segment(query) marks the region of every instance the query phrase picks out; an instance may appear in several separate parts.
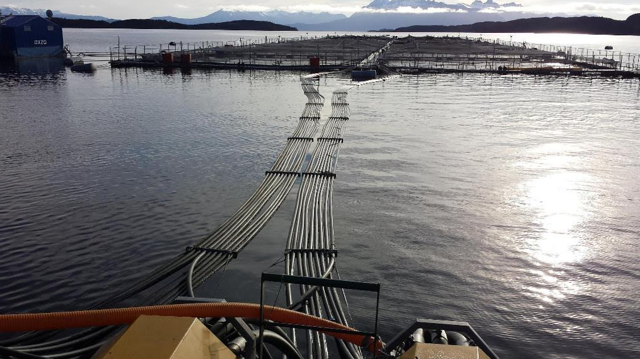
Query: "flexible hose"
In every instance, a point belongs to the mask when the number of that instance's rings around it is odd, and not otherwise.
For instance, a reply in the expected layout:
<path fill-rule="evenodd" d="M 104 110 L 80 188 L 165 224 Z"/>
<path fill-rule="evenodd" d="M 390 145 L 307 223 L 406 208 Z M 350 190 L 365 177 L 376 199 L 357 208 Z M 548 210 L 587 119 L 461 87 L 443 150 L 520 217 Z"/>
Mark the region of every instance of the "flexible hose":
<path fill-rule="evenodd" d="M 135 301 L 136 305 L 164 304 L 172 302 L 178 295 L 193 294 L 193 290 L 213 274 L 228 264 L 229 257 L 221 254 L 191 251 L 180 254 L 142 279 L 119 293 L 95 305 L 91 309 L 112 307 L 153 287 L 151 293 Z M 197 247 L 226 250 L 238 252 L 245 248 L 283 203 L 296 180 L 296 175 L 270 174 L 266 175 L 259 187 L 232 216 L 213 232 L 198 243 Z M 66 348 L 79 347 L 89 344 L 97 339 L 97 335 L 111 329 L 101 328 L 70 335 L 66 337 L 50 340 L 50 336 L 60 334 L 56 331 L 30 333 L 4 341 L 4 345 L 20 345 L 31 352 L 45 352 L 48 357 L 66 357 L 82 350 L 52 354 L 52 350 L 59 351 Z M 320 94 L 313 77 L 304 77 L 302 81 L 302 87 L 308 100 L 292 137 L 309 138 L 314 136 L 319 124 L 320 112 L 324 103 L 324 97 Z M 271 171 L 296 173 L 300 171 L 311 145 L 310 141 L 298 139 L 289 139 L 284 149 L 280 152 L 272 166 Z"/>
<path fill-rule="evenodd" d="M 287 340 L 280 335 L 274 332 L 270 331 L 264 331 L 264 342 L 272 345 L 280 350 L 287 358 L 300 359 L 304 359 L 304 358 L 296 347 L 294 346 Z M 254 331 L 254 335 L 259 335 L 259 331 Z"/>
<path fill-rule="evenodd" d="M 193 304 L 170 305 L 106 309 L 68 312 L 12 314 L 0 315 L 0 332 L 8 332 L 75 328 L 129 324 L 134 322 L 141 315 L 173 316 L 182 317 L 239 317 L 260 318 L 260 305 L 247 303 L 197 303 Z M 356 331 L 351 328 L 325 319 L 286 309 L 273 306 L 264 306 L 264 318 L 271 321 L 350 331 Z M 373 347 L 372 337 L 366 337 L 360 334 L 326 332 L 322 332 L 326 334 L 349 342 L 359 346 L 365 343 L 372 342 L 368 350 L 381 349 L 384 343 L 377 341 Z"/>
<path fill-rule="evenodd" d="M 5 356 L 20 359 L 45 359 L 45 357 L 40 356 L 21 352 L 4 347 L 0 347 L 0 357 L 4 357 Z"/>
<path fill-rule="evenodd" d="M 280 334 L 269 330 L 264 330 L 263 335 L 265 344 L 270 344 L 282 352 L 287 358 L 298 359 L 304 359 L 304 358 L 297 348 L 287 339 Z M 247 343 L 246 339 L 242 337 L 238 337 L 231 342 L 228 346 L 231 351 L 236 355 L 240 355 L 245 352 Z M 259 335 L 259 330 L 254 330 L 253 334 L 257 336 Z"/>
<path fill-rule="evenodd" d="M 203 252 L 194 259 L 189 269 L 188 276 L 188 285 L 187 287 L 189 296 L 193 298 L 195 297 L 193 286 L 193 273 L 197 263 L 204 255 L 205 253 Z"/>
<path fill-rule="evenodd" d="M 290 229 L 286 249 L 303 251 L 285 253 L 285 273 L 290 274 L 311 277 L 331 278 L 336 265 L 335 253 L 315 251 L 313 250 L 335 250 L 332 203 L 334 178 L 324 176 L 305 176 L 302 180 Z M 336 164 L 343 130 L 350 114 L 346 90 L 337 90 L 333 93 L 331 115 L 323 127 L 320 137 L 323 141 L 318 141 L 306 166 L 305 173 L 335 173 Z M 298 309 L 312 315 L 327 318 L 344 325 L 349 325 L 342 305 L 342 299 L 335 288 L 322 288 L 300 285 L 300 296 L 294 301 L 291 285 L 287 284 L 285 290 L 286 302 L 289 309 Z M 321 359 L 326 358 L 328 353 L 325 337 L 316 332 L 307 332 L 307 345 L 310 357 Z M 338 348 L 343 359 L 359 359 L 363 357 L 359 348 L 350 343 L 338 340 Z M 296 341 L 295 331 L 292 331 L 292 340 Z"/>

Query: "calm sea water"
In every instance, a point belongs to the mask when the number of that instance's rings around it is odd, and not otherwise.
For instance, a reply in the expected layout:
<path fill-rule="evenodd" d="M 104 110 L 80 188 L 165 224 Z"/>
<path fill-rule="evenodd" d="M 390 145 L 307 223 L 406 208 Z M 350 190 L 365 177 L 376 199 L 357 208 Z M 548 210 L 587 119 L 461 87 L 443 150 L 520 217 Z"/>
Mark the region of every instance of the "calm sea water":
<path fill-rule="evenodd" d="M 469 321 L 496 351 L 506 358 L 630 358 L 640 356 L 639 248 L 640 226 L 640 85 L 637 80 L 475 75 L 410 76 L 353 89 L 349 95 L 352 112 L 340 157 L 334 200 L 339 270 L 344 279 L 382 282 L 381 327 L 387 340 L 417 317 Z M 140 277 L 220 225 L 253 191 L 294 127 L 305 103 L 297 73 L 215 71 L 166 73 L 154 70 L 112 70 L 104 63 L 94 75 L 72 73 L 55 65 L 25 64 L 17 69 L 4 69 L 0 76 L 0 303 L 1 312 L 49 311 L 89 306 Z M 274 219 L 228 269 L 199 288 L 196 294 L 245 301 L 258 300 L 259 274 L 283 255 L 295 191 Z M 230 40 L 239 33 L 119 30 L 121 36 L 139 44 L 174 41 Z M 66 40 L 78 51 L 105 51 L 117 34 L 114 30 L 65 31 Z M 364 328 L 372 325 L 374 305 L 372 298 L 348 292 L 355 325 Z M 320 90 L 328 99 L 332 90 L 349 80 L 332 75 L 322 79 Z M 595 37 L 580 40 L 594 47 L 622 39 Z"/>

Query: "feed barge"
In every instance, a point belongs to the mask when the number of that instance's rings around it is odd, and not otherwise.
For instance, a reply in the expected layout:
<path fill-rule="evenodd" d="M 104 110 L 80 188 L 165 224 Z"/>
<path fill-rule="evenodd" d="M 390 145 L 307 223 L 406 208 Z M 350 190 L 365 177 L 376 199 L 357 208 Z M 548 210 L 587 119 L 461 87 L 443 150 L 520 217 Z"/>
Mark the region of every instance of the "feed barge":
<path fill-rule="evenodd" d="M 64 44 L 62 28 L 53 22 L 36 15 L 12 15 L 4 16 L 0 15 L 0 59 L 5 60 L 17 60 L 29 58 L 46 58 L 63 57 L 65 53 L 63 45 Z"/>

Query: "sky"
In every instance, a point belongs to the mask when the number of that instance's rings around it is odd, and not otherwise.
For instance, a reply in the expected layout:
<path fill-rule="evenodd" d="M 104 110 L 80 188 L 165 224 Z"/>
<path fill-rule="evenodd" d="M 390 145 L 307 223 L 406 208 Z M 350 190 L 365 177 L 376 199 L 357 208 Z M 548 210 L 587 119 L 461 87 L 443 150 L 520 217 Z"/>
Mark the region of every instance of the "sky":
<path fill-rule="evenodd" d="M 288 11 L 306 11 L 317 12 L 324 11 L 349 15 L 357 11 L 363 6 L 368 4 L 371 0 L 310 0 L 303 2 L 296 0 L 78 0 L 0 0 L 0 5 L 37 9 L 47 9 L 58 10 L 68 13 L 87 15 L 100 15 L 118 19 L 133 18 L 144 18 L 169 15 L 188 18 L 204 16 L 220 9 L 234 10 L 265 10 L 276 9 Z M 548 13 L 574 15 L 597 15 L 620 19 L 624 19 L 633 13 L 640 13 L 640 0 L 617 0 L 596 2 L 565 0 L 515 0 L 524 6 L 524 10 L 534 13 Z M 474 0 L 439 0 L 449 4 L 464 3 L 469 4 Z M 514 0 L 494 0 L 499 3 L 506 3 Z"/>

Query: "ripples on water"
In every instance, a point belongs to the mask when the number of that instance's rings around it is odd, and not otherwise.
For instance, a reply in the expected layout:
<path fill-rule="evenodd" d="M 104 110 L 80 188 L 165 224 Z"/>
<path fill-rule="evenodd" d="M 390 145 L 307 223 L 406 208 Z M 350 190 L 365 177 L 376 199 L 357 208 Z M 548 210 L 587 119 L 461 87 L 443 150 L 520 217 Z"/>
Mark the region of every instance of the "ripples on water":
<path fill-rule="evenodd" d="M 110 292 L 110 286 L 120 286 L 172 256 L 210 231 L 236 209 L 257 184 L 296 120 L 300 102 L 305 103 L 296 76 L 272 73 L 249 74 L 221 73 L 176 74 L 169 76 L 156 72 L 102 70 L 91 76 L 64 73 L 51 79 L 28 76 L 6 80 L 20 85 L 1 86 L 0 181 L 0 230 L 3 246 L 0 256 L 0 272 L 8 281 L 0 296 L 0 307 L 8 311 L 73 307 L 79 300 L 91 302 Z"/>
<path fill-rule="evenodd" d="M 635 294 L 640 274 L 637 258 L 640 158 L 639 86 L 637 81 L 553 77 L 439 76 L 410 77 L 355 89 L 349 95 L 352 113 L 339 163 L 334 205 L 341 275 L 346 279 L 382 282 L 382 322 L 386 339 L 418 317 L 469 321 L 505 358 L 632 357 L 639 355 L 640 303 Z M 5 312 L 57 310 L 90 305 L 183 250 L 225 220 L 257 185 L 296 122 L 305 102 L 296 73 L 193 72 L 165 75 L 158 71 L 102 70 L 91 76 L 62 71 L 55 75 L 3 75 L 0 79 L 0 267 L 1 278 L 0 307 Z M 230 267 L 223 279 L 214 278 L 202 287 L 199 294 L 224 297 L 230 300 L 257 300 L 258 274 L 283 254 L 294 192 L 279 214 Z M 350 292 L 350 305 L 358 326 L 371 324 L 373 302 Z M 333 77 L 323 80 L 320 90 L 326 95 L 346 80 Z"/>
<path fill-rule="evenodd" d="M 399 321 L 390 310 L 382 318 L 399 328 L 416 316 L 466 320 L 475 325 L 507 357 L 635 357 L 640 351 L 635 339 L 639 330 L 640 304 L 635 295 L 640 274 L 636 244 L 639 236 L 640 162 L 636 154 L 640 135 L 638 81 L 552 77 L 433 76 L 429 77 L 408 77 L 371 88 L 361 88 L 351 95 L 352 120 L 340 161 L 341 167 L 336 196 L 337 224 L 344 254 L 341 264 L 355 263 L 359 278 L 384 282 L 386 307 L 403 297 Z M 355 257 L 356 261 L 344 261 L 345 256 Z"/>

